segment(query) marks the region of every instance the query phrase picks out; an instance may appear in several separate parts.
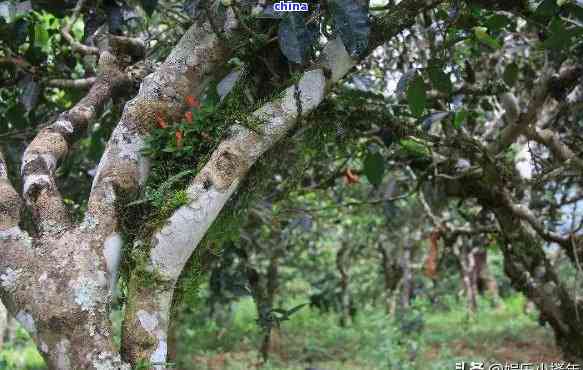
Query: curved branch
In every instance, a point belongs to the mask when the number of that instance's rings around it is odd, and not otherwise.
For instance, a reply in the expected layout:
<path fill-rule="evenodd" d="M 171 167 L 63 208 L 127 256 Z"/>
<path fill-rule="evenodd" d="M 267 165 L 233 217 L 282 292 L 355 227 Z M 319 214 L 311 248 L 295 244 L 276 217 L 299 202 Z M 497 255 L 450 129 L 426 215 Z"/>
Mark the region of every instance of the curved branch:
<path fill-rule="evenodd" d="M 559 134 L 552 131 L 553 130 L 547 129 L 539 130 L 535 128 L 530 128 L 526 134 L 528 138 L 537 142 L 545 146 L 550 150 L 554 157 L 566 164 L 573 164 L 577 169 L 583 173 L 583 160 L 577 157 L 575 153 L 565 144 L 561 142 Z"/>
<path fill-rule="evenodd" d="M 98 80 L 94 77 L 88 77 L 90 78 L 76 79 L 52 79 L 47 81 L 46 84 L 50 86 L 56 87 L 67 88 L 77 88 L 82 89 L 87 88 L 91 86 Z"/>
<path fill-rule="evenodd" d="M 565 243 L 571 246 L 570 241 L 570 237 L 564 237 L 554 232 L 549 231 L 538 219 L 534 213 L 527 207 L 523 205 L 514 203 L 507 192 L 504 192 L 501 200 L 503 205 L 516 217 L 527 222 L 542 238 L 548 242 L 554 242 L 561 245 L 561 244 Z"/>
<path fill-rule="evenodd" d="M 525 112 L 519 114 L 518 107 L 508 107 L 508 105 L 517 104 L 516 102 L 505 104 L 506 112 L 502 118 L 506 120 L 504 129 L 500 133 L 498 139 L 488 146 L 488 151 L 494 155 L 499 154 L 516 141 L 520 135 L 524 134 L 527 129 L 534 125 L 550 93 L 550 82 L 552 76 L 549 69 L 545 67 L 542 72 L 542 74 L 536 83 L 532 97 Z"/>
<path fill-rule="evenodd" d="M 326 80 L 322 69 L 305 72 L 296 86 L 289 87 L 285 90 L 283 99 L 268 103 L 254 113 L 253 117 L 265 123 L 253 131 L 245 127 L 236 125 L 232 127 L 229 137 L 220 143 L 205 166 L 195 178 L 187 190 L 191 202 L 176 211 L 169 221 L 152 239 L 153 248 L 151 254 L 152 267 L 169 281 L 176 281 L 189 257 L 251 166 L 293 127 L 299 115 L 298 105 L 302 106 L 302 113 L 308 113 L 315 109 L 323 100 L 326 87 Z M 338 41 L 337 46 L 344 46 Z"/>
<path fill-rule="evenodd" d="M 567 348 L 575 353 L 580 349 L 582 326 L 581 321 L 572 319 L 575 313 L 581 310 L 581 303 L 572 297 L 559 277 L 545 254 L 542 243 L 525 227 L 522 216 L 532 226 L 532 219 L 524 209 L 518 209 L 498 201 L 499 194 L 489 186 L 482 186 L 477 196 L 479 201 L 484 208 L 493 211 L 502 230 L 501 247 L 504 257 L 505 272 L 510 278 L 514 287 L 522 292 L 534 302 L 554 329 L 560 343 L 568 337 L 571 344 L 565 343 Z"/>
<path fill-rule="evenodd" d="M 17 226 L 20 221 L 20 216 L 22 209 L 22 200 L 9 181 L 6 163 L 2 152 L 2 148 L 0 146 L 0 230 L 6 230 Z"/>
<path fill-rule="evenodd" d="M 99 63 L 99 74 L 95 82 L 85 97 L 69 110 L 59 115 L 55 122 L 40 131 L 27 148 L 23 156 L 21 171 L 24 185 L 23 190 L 23 195 L 27 203 L 32 209 L 33 215 L 40 232 L 58 231 L 69 226 L 70 222 L 69 216 L 57 187 L 54 177 L 58 162 L 67 155 L 71 145 L 88 126 L 91 120 L 95 118 L 116 90 L 128 82 L 126 76 L 119 70 L 116 57 L 108 51 L 103 51 L 100 56 Z"/>
<path fill-rule="evenodd" d="M 116 232 L 118 215 L 116 200 L 122 192 L 127 196 L 131 196 L 145 183 L 148 173 L 148 162 L 141 152 L 144 146 L 144 138 L 153 126 L 156 115 L 161 115 L 170 120 L 177 119 L 186 107 L 184 97 L 188 95 L 198 96 L 204 87 L 204 83 L 230 55 L 216 36 L 210 32 L 210 27 L 207 22 L 194 24 L 186 33 L 163 64 L 153 73 L 143 79 L 138 95 L 126 104 L 120 121 L 112 134 L 98 167 L 91 191 L 85 222 L 97 225 L 106 233 Z"/>
<path fill-rule="evenodd" d="M 581 74 L 581 67 L 577 65 L 564 68 L 557 76 L 553 76 L 549 67 L 544 67 L 540 77 L 535 84 L 534 90 L 531 98 L 525 111 L 519 114 L 515 114 L 508 111 L 514 109 L 507 106 L 511 103 L 504 104 L 506 111 L 503 117 L 506 122 L 506 126 L 500 133 L 498 140 L 489 145 L 488 149 L 491 154 L 497 154 L 503 151 L 509 146 L 517 140 L 519 136 L 525 134 L 535 126 L 549 96 L 565 95 L 574 88 Z"/>
<path fill-rule="evenodd" d="M 16 68 L 29 70 L 33 68 L 28 61 L 20 57 L 0 57 L 0 65 L 7 65 L 16 67 Z"/>
<path fill-rule="evenodd" d="M 431 208 L 424 195 L 423 192 L 419 192 L 418 197 L 426 213 L 437 230 L 447 232 L 448 236 L 455 240 L 460 236 L 470 236 L 482 234 L 494 234 L 500 232 L 496 227 L 491 225 L 473 226 L 468 223 L 463 226 L 456 226 L 451 223 L 447 222 L 447 220 L 435 214 Z M 409 167 L 408 170 L 415 180 L 416 176 Z"/>
<path fill-rule="evenodd" d="M 69 21 L 65 23 L 65 24 L 61 30 L 61 33 L 64 39 L 70 44 L 72 49 L 83 54 L 90 55 L 99 55 L 100 51 L 99 48 L 85 45 L 75 40 L 71 34 L 70 30 L 73 25 L 77 20 L 85 4 L 85 0 L 79 0 L 73 10 L 73 13 Z"/>
<path fill-rule="evenodd" d="M 2 150 L 0 147 L 0 273 L 0 278 L 3 282 L 0 286 L 0 297 L 2 301 L 12 312 L 16 312 L 17 304 L 18 299 L 15 294 L 15 286 L 11 285 L 11 276 L 18 275 L 19 271 L 23 271 L 35 260 L 32 255 L 32 240 L 26 232 L 21 230 L 19 226 L 21 212 L 23 208 L 23 203 L 19 195 L 12 186 L 8 178 L 6 164 Z M 22 306 L 21 302 L 18 306 Z"/>
<path fill-rule="evenodd" d="M 135 59 L 144 59 L 146 50 L 146 45 L 144 41 L 138 38 L 129 37 L 116 35 L 108 35 L 107 37 L 108 45 L 112 51 L 116 55 L 126 55 L 131 57 Z"/>

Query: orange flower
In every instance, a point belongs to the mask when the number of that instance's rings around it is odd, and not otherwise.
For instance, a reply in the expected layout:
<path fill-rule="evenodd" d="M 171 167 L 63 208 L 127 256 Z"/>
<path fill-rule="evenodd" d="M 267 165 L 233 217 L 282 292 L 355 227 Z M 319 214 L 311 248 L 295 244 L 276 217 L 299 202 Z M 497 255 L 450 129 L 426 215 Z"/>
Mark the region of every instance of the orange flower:
<path fill-rule="evenodd" d="M 167 124 L 163 116 L 160 112 L 155 112 L 155 117 L 157 124 L 159 128 L 166 128 L 167 126 Z"/>
<path fill-rule="evenodd" d="M 177 141 L 177 147 L 180 148 L 182 147 L 183 134 L 182 133 L 180 130 L 177 130 L 175 133 L 176 143 Z"/>
<path fill-rule="evenodd" d="M 195 97 L 191 95 L 187 95 L 185 99 L 188 106 L 192 108 L 198 108 L 200 107 L 200 103 Z"/>
<path fill-rule="evenodd" d="M 188 123 L 192 123 L 193 121 L 193 113 L 192 111 L 189 111 L 185 112 L 185 118 Z"/>

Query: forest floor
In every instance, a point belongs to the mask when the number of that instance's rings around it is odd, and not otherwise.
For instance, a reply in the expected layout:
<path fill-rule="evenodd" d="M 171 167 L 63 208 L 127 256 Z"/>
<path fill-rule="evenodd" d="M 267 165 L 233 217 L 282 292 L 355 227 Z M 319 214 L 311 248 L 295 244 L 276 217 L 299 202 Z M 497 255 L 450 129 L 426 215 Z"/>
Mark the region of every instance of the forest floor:
<path fill-rule="evenodd" d="M 323 370 L 416 369 L 454 370 L 457 363 L 466 362 L 512 364 L 522 364 L 529 363 L 533 366 L 543 363 L 548 364 L 561 360 L 561 354 L 555 345 L 552 332 L 548 326 L 540 326 L 535 314 L 524 314 L 524 299 L 520 296 L 512 296 L 495 308 L 483 301 L 476 316 L 470 319 L 463 307 L 442 311 L 434 311 L 429 307 L 417 307 L 413 309 L 419 314 L 402 320 L 398 323 L 386 319 L 382 313 L 362 314 L 350 328 L 338 328 L 333 317 L 324 317 L 307 310 L 283 325 L 281 330 L 276 333 L 270 361 L 263 369 L 274 370 L 303 370 L 310 367 Z M 210 370 L 240 370 L 257 368 L 258 358 L 252 342 L 247 341 L 248 336 L 239 337 L 239 344 L 230 350 L 226 350 L 236 330 L 222 336 L 221 341 L 226 345 L 222 352 L 211 351 L 192 358 L 193 369 Z M 239 307 L 238 311 L 244 316 L 245 308 Z"/>
<path fill-rule="evenodd" d="M 475 318 L 469 318 L 464 308 L 459 304 L 447 310 L 439 311 L 426 304 L 415 305 L 408 316 L 395 320 L 390 320 L 381 312 L 362 312 L 348 328 L 339 328 L 336 315 L 321 315 L 312 309 L 303 309 L 282 325 L 273 335 L 271 359 L 262 370 L 304 370 L 311 367 L 320 370 L 374 370 L 378 369 L 425 370 L 453 370 L 459 362 L 476 362 L 510 364 L 528 363 L 535 364 L 561 361 L 560 353 L 554 344 L 551 329 L 539 325 L 534 314 L 527 315 L 523 311 L 524 299 L 518 295 L 507 299 L 496 308 L 483 301 Z M 180 339 L 180 370 L 249 370 L 259 368 L 256 346 L 261 336 L 256 324 L 254 307 L 251 301 L 245 300 L 236 305 L 233 318 L 227 323 L 228 330 L 206 320 L 204 327 L 193 325 L 186 329 Z M 44 369 L 41 359 L 24 332 L 20 330 L 15 343 L 8 343 L 0 352 L 0 369 Z"/>

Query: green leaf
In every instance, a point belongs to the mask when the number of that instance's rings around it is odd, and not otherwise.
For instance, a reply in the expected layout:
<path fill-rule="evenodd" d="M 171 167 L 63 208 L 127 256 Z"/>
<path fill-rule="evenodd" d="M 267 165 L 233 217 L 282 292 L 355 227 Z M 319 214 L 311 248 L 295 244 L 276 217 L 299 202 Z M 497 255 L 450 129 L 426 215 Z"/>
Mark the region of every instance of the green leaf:
<path fill-rule="evenodd" d="M 503 79 L 508 86 L 513 87 L 517 81 L 518 79 L 519 72 L 519 68 L 517 64 L 513 62 L 506 66 L 506 67 L 503 74 Z"/>
<path fill-rule="evenodd" d="M 404 151 L 413 156 L 418 157 L 426 157 L 430 155 L 429 151 L 426 146 L 414 140 L 408 139 L 400 140 L 399 144 Z"/>
<path fill-rule="evenodd" d="M 43 52 L 48 54 L 51 50 L 50 37 L 48 31 L 41 22 L 37 22 L 34 26 L 34 46 L 39 48 Z"/>
<path fill-rule="evenodd" d="M 26 112 L 30 112 L 37 104 L 41 91 L 40 86 L 37 81 L 35 81 L 32 75 L 27 75 L 19 84 L 22 89 L 22 93 L 20 96 L 20 101 L 26 109 Z"/>
<path fill-rule="evenodd" d="M 363 170 L 364 174 L 370 183 L 374 186 L 379 186 L 382 181 L 385 171 L 385 160 L 382 155 L 378 152 L 371 152 L 369 151 L 366 156 L 364 162 L 364 166 Z"/>
<path fill-rule="evenodd" d="M 360 56 L 368 49 L 368 41 L 370 30 L 370 25 L 368 15 L 368 9 L 360 4 L 357 0 L 330 0 L 329 5 L 332 11 L 335 31 L 338 33 L 347 51 L 353 56 Z"/>
<path fill-rule="evenodd" d="M 142 7 L 149 17 L 150 16 L 151 16 L 153 12 L 156 8 L 158 5 L 158 0 L 141 0 L 141 3 Z"/>
<path fill-rule="evenodd" d="M 409 106 L 414 116 L 420 117 L 424 113 L 427 97 L 426 93 L 427 87 L 422 77 L 418 73 L 410 82 L 406 93 Z"/>
<path fill-rule="evenodd" d="M 438 111 L 440 112 L 434 112 L 427 115 L 423 117 L 419 120 L 422 128 L 425 131 L 429 131 L 434 124 L 438 123 L 447 118 L 452 114 L 449 112 Z"/>
<path fill-rule="evenodd" d="M 540 3 L 540 4 L 535 11 L 534 16 L 540 19 L 546 19 L 550 18 L 556 14 L 559 10 L 560 8 L 558 5 L 556 0 L 545 0 Z"/>
<path fill-rule="evenodd" d="M 543 47 L 546 49 L 564 49 L 569 47 L 571 43 L 573 37 L 581 34 L 581 29 L 566 29 L 564 23 L 561 19 L 557 17 L 552 20 L 549 27 L 550 35 L 543 43 Z"/>
<path fill-rule="evenodd" d="M 490 102 L 486 99 L 482 99 L 480 102 L 480 107 L 485 111 L 490 111 L 494 110 L 494 108 Z"/>
<path fill-rule="evenodd" d="M 564 9 L 572 16 L 577 19 L 581 22 L 583 22 L 583 4 L 582 6 L 578 6 L 578 5 L 573 3 L 569 3 L 564 5 Z"/>
<path fill-rule="evenodd" d="M 468 116 L 468 112 L 464 109 L 462 109 L 456 113 L 454 117 L 453 124 L 455 128 L 461 128 L 461 127 L 467 118 Z"/>
<path fill-rule="evenodd" d="M 441 64 L 434 62 L 430 62 L 428 69 L 428 74 L 432 84 L 436 89 L 444 93 L 450 95 L 453 89 L 453 86 L 451 82 L 450 76 L 443 71 L 443 67 Z"/>
<path fill-rule="evenodd" d="M 78 19 L 73 25 L 71 29 L 72 34 L 77 41 L 81 41 L 83 39 L 85 23 L 80 19 Z"/>
<path fill-rule="evenodd" d="M 278 39 L 280 49 L 287 59 L 292 62 L 299 64 L 303 63 L 311 47 L 313 38 L 308 28 L 302 15 L 295 13 L 287 13 L 286 15 L 279 24 Z"/>
<path fill-rule="evenodd" d="M 290 316 L 297 312 L 301 309 L 309 304 L 310 303 L 305 303 L 298 305 L 292 308 L 287 311 L 287 316 Z"/>
<path fill-rule="evenodd" d="M 191 176 L 197 172 L 194 170 L 184 170 L 173 176 L 160 185 L 159 190 L 162 192 L 166 192 L 170 190 L 175 183 L 179 181 L 183 178 L 187 176 Z"/>
<path fill-rule="evenodd" d="M 410 82 L 414 79 L 417 74 L 417 70 L 416 69 L 412 69 L 402 75 L 397 84 L 395 93 L 398 97 L 399 96 L 403 95 L 410 84 Z"/>
<path fill-rule="evenodd" d="M 500 49 L 501 47 L 500 43 L 494 38 L 489 35 L 484 27 L 474 27 L 474 34 L 477 40 L 495 50 Z"/>
<path fill-rule="evenodd" d="M 26 112 L 24 107 L 22 104 L 18 104 L 15 102 L 9 105 L 4 114 L 8 122 L 12 123 L 15 127 L 23 129 L 28 121 L 22 118 L 26 116 Z"/>
<path fill-rule="evenodd" d="M 29 27 L 30 23 L 29 20 L 25 19 L 19 19 L 14 23 L 13 30 L 13 34 L 12 34 L 15 45 L 19 45 L 25 42 L 29 32 Z"/>
<path fill-rule="evenodd" d="M 497 31 L 503 28 L 509 24 L 511 23 L 511 19 L 508 17 L 504 15 L 499 14 L 495 14 L 486 20 L 484 25 L 491 31 Z"/>

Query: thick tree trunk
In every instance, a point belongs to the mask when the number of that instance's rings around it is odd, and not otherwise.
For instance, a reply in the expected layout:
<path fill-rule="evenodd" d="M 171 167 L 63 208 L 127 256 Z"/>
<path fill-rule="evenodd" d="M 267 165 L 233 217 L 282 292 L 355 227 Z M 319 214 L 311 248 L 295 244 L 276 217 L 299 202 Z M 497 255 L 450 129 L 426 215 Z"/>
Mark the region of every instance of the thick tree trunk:
<path fill-rule="evenodd" d="M 89 216 L 80 226 L 73 226 L 57 187 L 54 177 L 58 161 L 66 155 L 72 143 L 96 116 L 113 95 L 129 81 L 120 70 L 116 57 L 107 49 L 102 51 L 99 60 L 99 75 L 88 94 L 68 111 L 63 113 L 49 126 L 41 130 L 25 151 L 21 171 L 24 184 L 23 194 L 39 234 L 35 240 L 18 227 L 21 207 L 20 197 L 12 188 L 6 177 L 3 158 L 0 154 L 0 243 L 3 251 L 0 266 L 2 285 L 2 299 L 8 309 L 30 334 L 50 369 L 93 369 L 108 366 L 129 369 L 121 360 L 114 346 L 108 312 L 111 297 L 110 291 L 117 269 L 116 263 L 121 249 L 121 239 L 113 232 L 115 220 L 101 220 L 99 212 Z M 111 205 L 113 198 L 99 198 L 104 206 Z"/>

